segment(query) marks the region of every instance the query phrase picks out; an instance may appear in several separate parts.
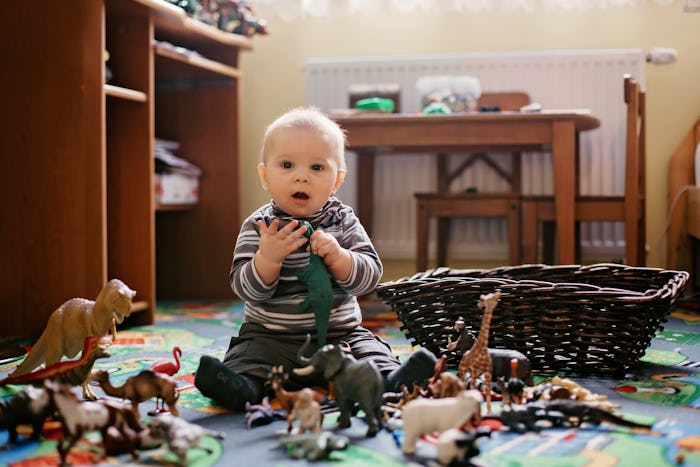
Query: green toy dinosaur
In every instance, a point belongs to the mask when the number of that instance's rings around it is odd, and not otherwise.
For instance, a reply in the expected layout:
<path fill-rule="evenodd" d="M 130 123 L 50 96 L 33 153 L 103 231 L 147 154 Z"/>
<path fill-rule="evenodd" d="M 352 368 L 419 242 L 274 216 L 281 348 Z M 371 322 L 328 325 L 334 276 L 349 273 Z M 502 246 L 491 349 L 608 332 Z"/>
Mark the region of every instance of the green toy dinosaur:
<path fill-rule="evenodd" d="M 315 317 L 318 345 L 320 347 L 326 344 L 326 336 L 329 325 L 329 319 L 333 301 L 333 293 L 332 289 L 331 278 L 321 257 L 312 253 L 310 256 L 310 264 L 297 274 L 299 280 L 306 283 L 308 288 L 308 295 L 300 305 L 300 310 L 305 313 L 312 309 Z M 309 239 L 314 230 L 312 226 L 306 221 L 301 221 L 299 225 L 305 225 L 307 229 L 304 235 Z"/>

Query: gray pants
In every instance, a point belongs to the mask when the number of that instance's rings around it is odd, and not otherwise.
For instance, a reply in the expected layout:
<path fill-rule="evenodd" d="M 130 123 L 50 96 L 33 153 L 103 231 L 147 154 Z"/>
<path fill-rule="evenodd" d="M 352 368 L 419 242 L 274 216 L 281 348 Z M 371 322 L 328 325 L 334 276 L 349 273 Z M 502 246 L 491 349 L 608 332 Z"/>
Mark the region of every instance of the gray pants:
<path fill-rule="evenodd" d="M 229 368 L 239 374 L 243 374 L 266 380 L 273 366 L 282 365 L 285 372 L 290 372 L 290 382 L 296 382 L 299 386 L 320 385 L 324 383 L 320 373 L 301 378 L 290 371 L 294 368 L 299 368 L 305 365 L 298 359 L 297 354 L 305 339 L 305 333 L 278 332 L 269 330 L 258 324 L 244 323 L 241 327 L 239 335 L 231 338 L 230 345 L 223 362 Z M 349 349 L 357 360 L 372 359 L 382 374 L 386 374 L 400 365 L 399 359 L 392 353 L 389 345 L 365 328 L 359 326 L 353 329 L 328 329 L 327 344 L 341 345 Z M 318 348 L 316 341 L 312 339 L 303 356 L 310 357 Z"/>

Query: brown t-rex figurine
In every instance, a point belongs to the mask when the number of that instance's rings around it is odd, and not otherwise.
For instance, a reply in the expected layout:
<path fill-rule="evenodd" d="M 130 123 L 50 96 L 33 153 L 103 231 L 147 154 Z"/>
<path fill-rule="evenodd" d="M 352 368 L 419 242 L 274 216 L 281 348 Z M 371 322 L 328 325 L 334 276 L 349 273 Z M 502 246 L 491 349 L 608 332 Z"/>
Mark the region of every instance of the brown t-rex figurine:
<path fill-rule="evenodd" d="M 86 338 L 90 336 L 101 337 L 111 332 L 114 341 L 116 333 L 116 324 L 120 323 L 131 314 L 131 305 L 136 292 L 131 289 L 118 279 L 112 279 L 102 288 L 95 301 L 79 298 L 75 298 L 65 302 L 51 314 L 45 329 L 26 357 L 10 376 L 16 376 L 28 373 L 38 367 L 43 363 L 47 366 L 60 362 L 63 357 L 73 358 L 82 350 Z"/>

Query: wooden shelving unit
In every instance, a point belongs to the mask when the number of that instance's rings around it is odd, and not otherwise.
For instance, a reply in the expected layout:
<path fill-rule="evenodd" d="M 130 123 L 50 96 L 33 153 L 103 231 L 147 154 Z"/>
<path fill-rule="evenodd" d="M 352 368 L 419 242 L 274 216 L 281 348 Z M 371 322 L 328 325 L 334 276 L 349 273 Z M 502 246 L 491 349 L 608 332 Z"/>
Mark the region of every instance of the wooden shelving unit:
<path fill-rule="evenodd" d="M 162 0 L 76 0 L 70 4 L 36 2 L 8 4 L 5 12 L 12 20 L 2 32 L 4 68 L 13 71 L 0 76 L 0 86 L 8 91 L 0 139 L 3 161 L 10 175 L 0 189 L 2 204 L 0 295 L 1 336 L 36 336 L 43 330 L 50 314 L 62 303 L 73 296 L 94 299 L 104 284 L 115 276 L 137 291 L 132 315 L 126 325 L 152 323 L 156 299 L 218 299 L 232 296 L 226 280 L 232 253 L 232 237 L 238 231 L 239 51 L 253 48 L 251 41 L 190 19 L 181 10 Z M 159 206 L 155 204 L 153 145 L 155 137 L 181 142 L 180 155 L 202 168 L 199 203 L 185 206 Z M 105 85 L 104 50 L 108 51 L 113 79 Z"/>

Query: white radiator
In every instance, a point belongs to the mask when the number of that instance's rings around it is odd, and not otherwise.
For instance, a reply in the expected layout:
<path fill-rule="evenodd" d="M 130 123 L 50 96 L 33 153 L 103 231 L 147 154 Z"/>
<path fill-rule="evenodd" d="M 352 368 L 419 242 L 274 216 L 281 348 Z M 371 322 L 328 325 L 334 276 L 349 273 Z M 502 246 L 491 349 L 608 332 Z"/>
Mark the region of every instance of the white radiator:
<path fill-rule="evenodd" d="M 306 102 L 327 111 L 348 106 L 348 86 L 356 84 L 398 83 L 401 87 L 401 108 L 404 113 L 420 110 L 420 97 L 414 86 L 419 77 L 433 75 L 471 75 L 480 79 L 482 91 L 527 91 L 533 102 L 539 102 L 546 108 L 588 108 L 602 121 L 599 129 L 583 133 L 581 139 L 581 192 L 585 194 L 622 194 L 624 185 L 625 108 L 623 98 L 623 74 L 630 73 L 645 87 L 645 53 L 640 49 L 598 49 L 594 50 L 558 50 L 394 56 L 310 58 L 305 65 Z M 388 259 L 407 259 L 415 257 L 415 219 L 414 192 L 434 190 L 436 184 L 435 159 L 424 155 L 406 155 L 399 157 L 379 157 L 377 161 L 373 239 L 382 257 Z M 450 257 L 460 259 L 507 260 L 506 222 L 498 219 L 462 219 L 452 222 Z M 612 258 L 624 252 L 623 226 L 617 223 L 584 224 L 582 232 L 583 253 L 590 256 Z M 550 155 L 545 153 L 523 157 L 523 190 L 531 194 L 552 194 L 553 186 Z M 453 185 L 453 189 L 473 187 L 483 191 L 499 189 L 500 180 L 490 169 L 477 166 L 470 169 Z M 356 197 L 355 154 L 348 153 L 348 178 L 338 194 L 347 203 L 354 206 Z"/>

